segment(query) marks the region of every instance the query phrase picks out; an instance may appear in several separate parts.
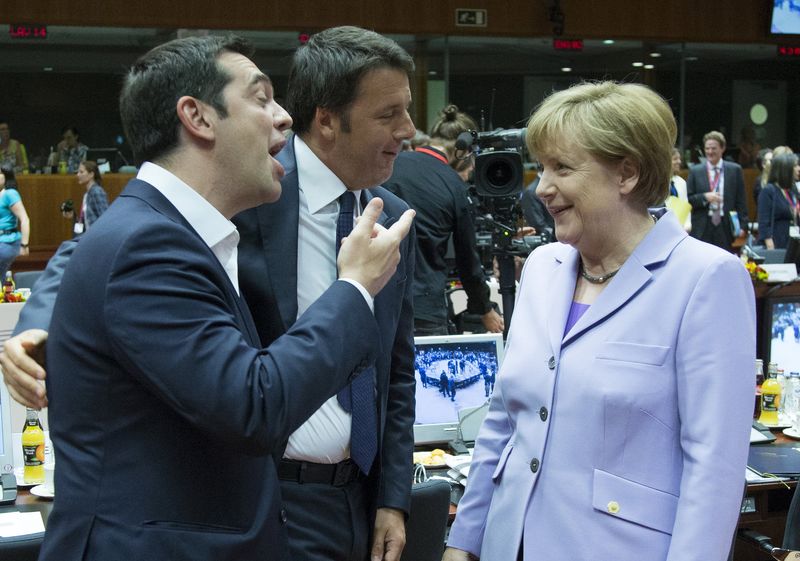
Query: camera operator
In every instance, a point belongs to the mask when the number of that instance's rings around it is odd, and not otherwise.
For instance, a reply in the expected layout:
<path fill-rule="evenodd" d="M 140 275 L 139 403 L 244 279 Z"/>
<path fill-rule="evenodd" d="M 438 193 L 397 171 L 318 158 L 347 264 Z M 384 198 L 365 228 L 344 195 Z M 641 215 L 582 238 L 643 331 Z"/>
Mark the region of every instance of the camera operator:
<path fill-rule="evenodd" d="M 453 235 L 457 270 L 468 299 L 467 311 L 481 316 L 483 325 L 489 332 L 501 332 L 505 329 L 503 319 L 493 308 L 489 296 L 489 291 L 476 249 L 475 228 L 471 215 L 466 186 L 458 174 L 451 166 L 454 162 L 455 140 L 461 132 L 476 129 L 475 121 L 452 104 L 443 109 L 431 130 L 430 145 L 418 147 L 415 152 L 402 152 L 396 159 L 392 177 L 383 185 L 404 200 L 416 213 L 417 248 L 414 281 L 415 335 L 448 334 L 446 288 L 447 268 L 445 257 L 449 236 Z"/>

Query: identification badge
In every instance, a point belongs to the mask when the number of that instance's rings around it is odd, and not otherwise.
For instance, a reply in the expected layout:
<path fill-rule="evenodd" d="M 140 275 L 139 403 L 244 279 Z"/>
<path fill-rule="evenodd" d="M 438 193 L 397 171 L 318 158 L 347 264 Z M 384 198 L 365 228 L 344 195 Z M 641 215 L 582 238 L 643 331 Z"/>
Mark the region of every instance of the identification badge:
<path fill-rule="evenodd" d="M 800 227 L 796 226 L 790 226 L 789 229 L 789 236 L 792 237 L 800 237 Z"/>
<path fill-rule="evenodd" d="M 81 222 L 75 222 L 73 230 L 76 235 L 81 235 L 84 231 L 84 224 Z"/>

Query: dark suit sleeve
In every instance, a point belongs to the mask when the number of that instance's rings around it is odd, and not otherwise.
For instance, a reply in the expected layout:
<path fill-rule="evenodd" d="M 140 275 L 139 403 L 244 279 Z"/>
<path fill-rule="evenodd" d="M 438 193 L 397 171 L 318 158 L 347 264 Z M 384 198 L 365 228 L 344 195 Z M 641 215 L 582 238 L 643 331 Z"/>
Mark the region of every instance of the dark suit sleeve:
<path fill-rule="evenodd" d="M 386 418 L 382 442 L 380 483 L 377 500 L 377 507 L 387 507 L 401 510 L 408 514 L 410 510 L 410 492 L 413 469 L 412 459 L 414 442 L 413 427 L 415 416 L 415 387 L 413 321 L 413 299 L 412 294 L 415 263 L 416 234 L 413 228 L 403 243 L 402 259 L 405 265 L 405 285 L 391 356 L 390 377 L 388 389 Z"/>
<path fill-rule="evenodd" d="M 255 348 L 242 333 L 243 325 L 233 311 L 237 306 L 248 319 L 244 302 L 237 303 L 221 268 L 203 242 L 180 226 L 152 228 L 128 237 L 117 251 L 105 287 L 101 336 L 108 339 L 109 348 L 124 370 L 184 419 L 207 434 L 254 454 L 272 452 L 282 447 L 289 435 L 328 399 L 375 360 L 379 343 L 375 318 L 357 288 L 343 281 L 335 282 L 285 334 L 265 349 Z M 249 341 L 257 339 L 254 330 Z"/>
<path fill-rule="evenodd" d="M 775 209 L 774 188 L 769 184 L 760 191 L 759 195 L 757 208 L 758 218 L 758 230 L 759 240 L 762 241 L 773 237 L 774 215 Z"/>
<path fill-rule="evenodd" d="M 743 171 L 741 166 L 735 165 L 735 178 L 736 198 L 735 209 L 738 215 L 741 229 L 746 232 L 749 230 L 749 217 L 748 204 L 746 199 L 746 195 L 743 176 Z"/>
<path fill-rule="evenodd" d="M 462 186 L 457 185 L 454 192 L 454 215 L 453 240 L 456 265 L 460 279 L 468 298 L 467 309 L 470 313 L 484 315 L 492 309 L 489 287 L 487 286 L 484 274 L 476 248 L 476 239 L 474 223 L 471 216 L 466 191 Z"/>
<path fill-rule="evenodd" d="M 692 168 L 689 172 L 687 178 L 687 195 L 688 201 L 692 206 L 693 209 L 700 209 L 708 206 L 705 196 L 705 194 L 702 190 L 702 186 L 699 181 L 697 176 L 698 174 L 697 169 Z"/>
<path fill-rule="evenodd" d="M 28 329 L 39 329 L 48 330 L 59 286 L 66 266 L 80 238 L 64 241 L 50 260 L 44 272 L 37 280 L 29 298 L 21 310 L 19 319 L 12 334 L 14 336 Z"/>

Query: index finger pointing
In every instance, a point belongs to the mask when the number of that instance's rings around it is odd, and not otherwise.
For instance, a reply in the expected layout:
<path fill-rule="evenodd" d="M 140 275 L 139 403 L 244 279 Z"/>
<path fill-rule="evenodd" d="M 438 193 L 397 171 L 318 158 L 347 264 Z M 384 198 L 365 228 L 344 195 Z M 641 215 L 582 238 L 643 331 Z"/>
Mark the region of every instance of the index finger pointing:
<path fill-rule="evenodd" d="M 415 211 L 412 209 L 408 209 L 403 213 L 398 221 L 391 225 L 388 231 L 397 235 L 401 240 L 406 237 L 409 232 L 415 216 Z"/>
<path fill-rule="evenodd" d="M 356 222 L 351 235 L 360 235 L 369 238 L 371 235 L 374 227 L 383 210 L 383 201 L 378 197 L 374 197 L 369 202 Z"/>

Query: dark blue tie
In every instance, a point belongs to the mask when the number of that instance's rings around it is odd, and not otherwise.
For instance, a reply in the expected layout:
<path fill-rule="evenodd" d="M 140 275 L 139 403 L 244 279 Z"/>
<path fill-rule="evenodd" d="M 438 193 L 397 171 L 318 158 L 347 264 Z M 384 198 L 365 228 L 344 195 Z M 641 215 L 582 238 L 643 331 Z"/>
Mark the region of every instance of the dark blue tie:
<path fill-rule="evenodd" d="M 678 193 L 674 183 L 674 181 L 670 181 L 670 195 L 673 196 L 677 197 L 678 195 Z"/>
<path fill-rule="evenodd" d="M 345 411 L 350 412 L 352 416 L 350 451 L 352 460 L 356 463 L 363 473 L 368 474 L 377 452 L 377 427 L 375 403 L 375 372 L 374 367 L 368 367 L 347 386 L 338 392 L 337 397 L 338 401 Z M 336 252 L 337 258 L 342 239 L 350 234 L 353 228 L 353 215 L 355 200 L 355 195 L 348 191 L 339 197 L 340 209 L 337 221 Z"/>

